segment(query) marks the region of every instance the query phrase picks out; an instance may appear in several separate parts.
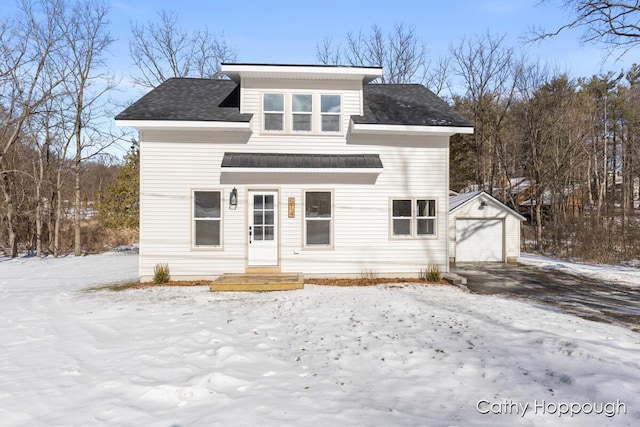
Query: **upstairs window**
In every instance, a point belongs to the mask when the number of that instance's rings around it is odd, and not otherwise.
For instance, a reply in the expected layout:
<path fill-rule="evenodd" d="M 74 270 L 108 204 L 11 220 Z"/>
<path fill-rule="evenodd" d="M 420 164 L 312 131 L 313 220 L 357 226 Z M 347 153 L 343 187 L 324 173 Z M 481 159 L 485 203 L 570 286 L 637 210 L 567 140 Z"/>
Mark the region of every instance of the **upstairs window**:
<path fill-rule="evenodd" d="M 327 95 L 323 94 L 321 97 L 321 128 L 322 132 L 340 132 L 341 112 L 341 95 Z"/>
<path fill-rule="evenodd" d="M 292 94 L 292 131 L 303 131 L 310 132 L 312 129 L 312 94 Z"/>
<path fill-rule="evenodd" d="M 265 131 L 284 131 L 284 94 L 278 93 L 265 93 L 263 97 L 264 128 Z"/>

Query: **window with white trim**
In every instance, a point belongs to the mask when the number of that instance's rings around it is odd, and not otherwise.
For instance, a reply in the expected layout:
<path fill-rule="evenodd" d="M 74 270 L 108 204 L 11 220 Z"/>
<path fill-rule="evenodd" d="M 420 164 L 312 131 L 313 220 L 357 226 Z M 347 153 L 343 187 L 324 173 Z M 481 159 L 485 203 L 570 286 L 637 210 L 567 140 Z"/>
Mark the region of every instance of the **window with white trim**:
<path fill-rule="evenodd" d="M 221 247 L 221 191 L 193 191 L 193 247 Z"/>
<path fill-rule="evenodd" d="M 304 231 L 305 235 L 305 246 L 310 247 L 331 247 L 332 243 L 332 191 L 305 191 L 305 200 L 304 221 L 305 227 Z"/>
<path fill-rule="evenodd" d="M 340 132 L 341 112 L 341 95 L 325 94 L 321 94 L 321 128 L 322 132 Z"/>
<path fill-rule="evenodd" d="M 437 218 L 436 211 L 436 199 L 417 198 L 415 199 L 393 199 L 391 209 L 391 224 L 393 237 L 432 237 L 436 235 L 436 222 Z"/>
<path fill-rule="evenodd" d="M 309 132 L 312 131 L 312 112 L 313 98 L 311 94 L 292 94 L 292 131 L 305 131 Z"/>
<path fill-rule="evenodd" d="M 415 210 L 416 218 L 416 232 L 417 236 L 435 236 L 436 232 L 436 201 L 433 199 L 417 199 L 415 204 L 416 212 Z"/>
<path fill-rule="evenodd" d="M 263 96 L 263 108 L 264 122 L 263 126 L 265 131 L 284 131 L 284 93 L 265 93 Z"/>

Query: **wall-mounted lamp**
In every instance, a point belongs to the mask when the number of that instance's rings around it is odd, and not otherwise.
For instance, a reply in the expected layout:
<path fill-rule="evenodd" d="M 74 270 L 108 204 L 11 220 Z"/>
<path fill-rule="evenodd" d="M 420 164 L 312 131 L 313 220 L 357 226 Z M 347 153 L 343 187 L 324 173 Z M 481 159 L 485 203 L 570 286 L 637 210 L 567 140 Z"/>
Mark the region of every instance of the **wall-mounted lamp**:
<path fill-rule="evenodd" d="M 234 187 L 231 192 L 230 195 L 229 202 L 230 208 L 231 210 L 235 210 L 237 207 L 238 197 L 238 193 L 236 188 Z"/>
<path fill-rule="evenodd" d="M 487 205 L 486 201 L 481 201 L 479 209 L 481 210 L 485 208 L 484 207 Z"/>

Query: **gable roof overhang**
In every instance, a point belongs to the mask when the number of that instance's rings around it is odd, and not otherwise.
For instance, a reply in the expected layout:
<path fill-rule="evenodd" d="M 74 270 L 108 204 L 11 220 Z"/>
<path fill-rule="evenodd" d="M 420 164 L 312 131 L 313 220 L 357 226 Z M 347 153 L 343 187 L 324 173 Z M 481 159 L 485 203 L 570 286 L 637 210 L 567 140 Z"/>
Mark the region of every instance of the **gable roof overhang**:
<path fill-rule="evenodd" d="M 238 84 L 244 78 L 275 79 L 280 79 L 284 78 L 302 80 L 349 80 L 360 81 L 368 83 L 382 76 L 382 67 L 376 67 L 341 66 L 323 65 L 304 65 L 282 64 L 271 64 L 223 63 L 221 66 L 221 71 Z"/>
<path fill-rule="evenodd" d="M 403 135 L 428 135 L 451 136 L 457 134 L 473 134 L 474 127 L 452 126 L 427 126 L 407 125 L 385 124 L 375 124 L 355 123 L 351 120 L 350 127 L 350 133 L 355 134 Z"/>
<path fill-rule="evenodd" d="M 245 153 L 225 152 L 220 166 L 223 171 L 251 173 L 334 173 L 365 174 L 380 174 L 383 169 L 383 165 L 378 154 L 348 154 L 344 155 L 334 154 L 260 153 Z"/>
<path fill-rule="evenodd" d="M 468 193 L 461 193 L 455 196 L 451 196 L 449 199 L 449 215 L 460 209 L 464 206 L 481 197 L 487 198 L 513 216 L 522 221 L 526 221 L 525 217 L 508 206 L 485 191 L 485 190 Z"/>
<path fill-rule="evenodd" d="M 155 129 L 160 130 L 172 129 L 187 130 L 207 130 L 233 132 L 246 132 L 251 133 L 252 131 L 250 122 L 216 121 L 165 120 L 115 120 L 116 125 L 122 127 L 132 127 L 141 130 L 151 130 Z"/>

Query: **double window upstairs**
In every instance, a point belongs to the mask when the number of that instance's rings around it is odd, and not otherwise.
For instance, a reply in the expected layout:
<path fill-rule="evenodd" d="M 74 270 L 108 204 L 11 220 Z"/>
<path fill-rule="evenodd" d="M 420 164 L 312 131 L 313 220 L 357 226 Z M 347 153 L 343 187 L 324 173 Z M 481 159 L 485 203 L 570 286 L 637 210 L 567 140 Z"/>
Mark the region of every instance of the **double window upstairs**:
<path fill-rule="evenodd" d="M 343 133 L 343 96 L 338 93 L 328 93 L 313 91 L 284 91 L 280 92 L 262 92 L 262 132 L 266 134 L 276 133 L 293 134 L 300 134 L 339 135 Z"/>

